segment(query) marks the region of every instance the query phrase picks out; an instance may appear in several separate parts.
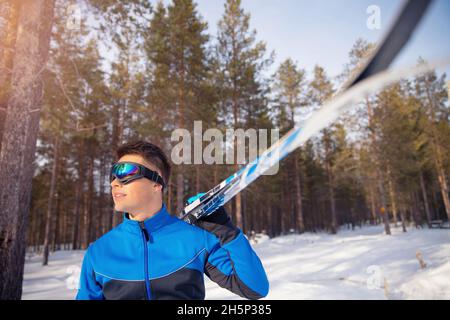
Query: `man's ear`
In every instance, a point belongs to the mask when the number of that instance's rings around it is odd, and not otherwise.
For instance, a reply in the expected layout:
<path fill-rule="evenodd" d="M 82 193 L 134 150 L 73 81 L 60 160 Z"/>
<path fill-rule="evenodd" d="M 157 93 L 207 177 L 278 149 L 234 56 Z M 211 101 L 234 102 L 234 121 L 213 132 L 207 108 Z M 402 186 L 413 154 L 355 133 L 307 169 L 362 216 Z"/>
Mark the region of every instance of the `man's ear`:
<path fill-rule="evenodd" d="M 154 183 L 154 188 L 156 185 L 157 189 L 161 190 L 162 193 L 162 185 L 158 184 L 159 183 Z"/>

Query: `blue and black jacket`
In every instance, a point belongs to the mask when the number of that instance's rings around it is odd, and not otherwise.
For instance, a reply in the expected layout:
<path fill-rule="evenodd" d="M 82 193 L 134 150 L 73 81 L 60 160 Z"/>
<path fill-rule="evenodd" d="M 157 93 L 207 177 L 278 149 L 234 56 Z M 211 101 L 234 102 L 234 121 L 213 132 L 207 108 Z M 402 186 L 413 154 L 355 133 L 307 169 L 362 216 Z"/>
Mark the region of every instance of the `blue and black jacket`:
<path fill-rule="evenodd" d="M 241 230 L 225 224 L 214 226 L 214 232 L 209 232 L 199 227 L 191 225 L 168 213 L 164 204 L 162 208 L 153 216 L 142 222 L 131 220 L 126 213 L 122 223 L 90 245 L 84 256 L 77 299 L 205 299 L 204 274 L 219 285 L 242 297 L 250 299 L 257 299 L 267 296 L 269 287 L 268 280 L 261 262 Z"/>

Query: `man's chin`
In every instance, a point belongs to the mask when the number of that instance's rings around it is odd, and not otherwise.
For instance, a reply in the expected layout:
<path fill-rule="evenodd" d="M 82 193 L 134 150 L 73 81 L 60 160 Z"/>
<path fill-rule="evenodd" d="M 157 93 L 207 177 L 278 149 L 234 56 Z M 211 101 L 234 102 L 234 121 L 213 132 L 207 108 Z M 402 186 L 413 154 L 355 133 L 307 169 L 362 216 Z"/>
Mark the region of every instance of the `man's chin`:
<path fill-rule="evenodd" d="M 125 206 L 115 205 L 114 210 L 118 212 L 127 212 L 127 210 Z"/>

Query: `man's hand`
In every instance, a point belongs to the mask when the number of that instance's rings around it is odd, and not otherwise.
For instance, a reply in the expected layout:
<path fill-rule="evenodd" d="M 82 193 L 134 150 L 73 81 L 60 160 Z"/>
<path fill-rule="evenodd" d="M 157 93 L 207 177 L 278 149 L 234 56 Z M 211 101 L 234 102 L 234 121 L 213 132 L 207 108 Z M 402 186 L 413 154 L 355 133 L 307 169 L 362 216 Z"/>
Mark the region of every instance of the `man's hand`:
<path fill-rule="evenodd" d="M 194 226 L 195 225 L 203 229 L 216 235 L 219 239 L 222 245 L 234 239 L 238 235 L 240 231 L 232 222 L 223 205 L 223 199 L 221 199 L 213 206 L 207 210 L 211 213 L 209 215 L 202 217 L 194 222 Z M 200 193 L 195 196 L 188 198 L 187 203 L 189 204 L 201 197 L 205 193 Z"/>

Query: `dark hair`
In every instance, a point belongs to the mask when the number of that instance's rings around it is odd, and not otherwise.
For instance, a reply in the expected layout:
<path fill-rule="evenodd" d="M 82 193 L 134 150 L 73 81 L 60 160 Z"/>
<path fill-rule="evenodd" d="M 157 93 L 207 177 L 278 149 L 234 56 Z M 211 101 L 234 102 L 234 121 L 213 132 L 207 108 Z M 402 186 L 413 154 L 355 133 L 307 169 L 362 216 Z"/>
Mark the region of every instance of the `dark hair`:
<path fill-rule="evenodd" d="M 167 186 L 169 181 L 171 168 L 170 164 L 167 157 L 161 148 L 151 143 L 140 140 L 124 143 L 116 151 L 118 161 L 122 156 L 131 154 L 138 155 L 142 156 L 145 160 L 154 165 L 160 172 L 164 181 L 165 185 Z"/>

